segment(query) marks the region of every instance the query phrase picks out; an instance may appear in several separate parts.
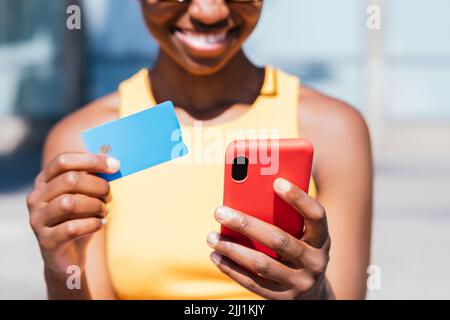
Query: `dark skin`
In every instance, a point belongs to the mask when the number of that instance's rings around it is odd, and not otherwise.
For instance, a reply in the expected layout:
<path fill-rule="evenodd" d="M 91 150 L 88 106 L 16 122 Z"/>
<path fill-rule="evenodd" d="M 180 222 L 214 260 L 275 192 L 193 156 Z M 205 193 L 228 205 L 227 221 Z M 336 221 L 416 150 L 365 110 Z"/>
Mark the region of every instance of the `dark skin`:
<path fill-rule="evenodd" d="M 318 188 L 317 198 L 313 199 L 292 184 L 285 181 L 274 185 L 275 192 L 304 216 L 306 227 L 304 237 L 296 239 L 279 229 L 241 212 L 219 207 L 214 216 L 221 223 L 265 244 L 279 253 L 284 258 L 281 262 L 220 237 L 214 232 L 208 236 L 208 244 L 213 248 L 212 263 L 233 280 L 264 298 L 277 299 L 364 299 L 366 289 L 366 269 L 369 263 L 372 198 L 372 164 L 368 129 L 360 114 L 346 104 L 302 85 L 299 101 L 299 124 L 301 136 L 311 141 L 316 149 L 313 172 Z M 117 118 L 120 100 L 117 92 L 96 101 L 65 118 L 49 134 L 44 151 L 43 168 L 27 201 L 30 213 L 30 222 L 39 242 L 44 262 L 49 298 L 58 299 L 116 298 L 107 272 L 105 230 L 101 219 L 107 215 L 109 186 L 106 181 L 96 178 L 92 173 L 115 171 L 118 164 L 104 157 L 86 154 L 80 136 L 81 131 Z M 257 97 L 265 74 L 247 59 L 241 49 L 242 44 L 251 32 L 259 19 L 262 3 L 237 4 L 220 0 L 194 0 L 187 4 L 165 3 L 155 0 L 142 1 L 142 10 L 149 29 L 162 47 L 154 68 L 151 72 L 152 90 L 158 101 L 173 100 L 180 122 L 187 123 L 200 119 L 211 125 L 242 115 Z M 174 31 L 193 30 L 198 34 L 227 32 L 227 39 L 218 44 L 202 47 L 189 39 L 175 37 Z M 66 266 L 72 264 L 80 266 L 82 273 L 82 290 L 66 290 Z"/>

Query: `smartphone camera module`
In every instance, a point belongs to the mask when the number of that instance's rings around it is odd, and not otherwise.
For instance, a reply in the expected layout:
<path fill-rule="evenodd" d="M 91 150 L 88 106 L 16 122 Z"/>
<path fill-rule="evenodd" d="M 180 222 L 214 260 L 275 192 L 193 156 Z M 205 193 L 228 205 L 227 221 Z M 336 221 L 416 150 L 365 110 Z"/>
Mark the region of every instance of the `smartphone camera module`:
<path fill-rule="evenodd" d="M 239 156 L 239 157 L 234 158 L 232 168 L 232 177 L 236 182 L 240 182 L 245 180 L 247 178 L 248 172 L 248 166 L 249 162 L 247 158 L 243 156 Z"/>

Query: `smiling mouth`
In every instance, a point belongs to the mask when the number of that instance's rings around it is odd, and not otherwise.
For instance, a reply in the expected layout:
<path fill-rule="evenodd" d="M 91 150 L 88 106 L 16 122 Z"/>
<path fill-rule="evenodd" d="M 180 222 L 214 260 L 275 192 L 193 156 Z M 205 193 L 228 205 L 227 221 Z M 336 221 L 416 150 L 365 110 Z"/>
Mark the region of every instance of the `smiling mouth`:
<path fill-rule="evenodd" d="M 186 29 L 176 28 L 173 33 L 176 39 L 177 39 L 191 50 L 201 53 L 209 53 L 218 52 L 224 49 L 231 39 L 237 35 L 238 28 L 234 28 L 217 32 L 200 32 Z"/>

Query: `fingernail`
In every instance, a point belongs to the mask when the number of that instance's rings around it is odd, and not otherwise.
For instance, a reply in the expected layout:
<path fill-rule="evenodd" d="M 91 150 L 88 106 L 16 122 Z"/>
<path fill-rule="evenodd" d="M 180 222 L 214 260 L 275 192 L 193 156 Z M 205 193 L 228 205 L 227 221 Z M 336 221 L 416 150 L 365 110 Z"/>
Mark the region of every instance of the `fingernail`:
<path fill-rule="evenodd" d="M 275 182 L 275 188 L 279 191 L 283 193 L 284 193 L 288 192 L 291 188 L 291 183 L 284 179 L 280 178 L 277 178 Z"/>
<path fill-rule="evenodd" d="M 107 219 L 105 218 L 103 218 L 101 222 L 102 222 L 102 225 L 106 225 L 107 223 Z"/>
<path fill-rule="evenodd" d="M 211 259 L 215 265 L 221 264 L 220 263 L 222 259 L 221 255 L 215 252 L 214 251 L 211 255 Z"/>
<path fill-rule="evenodd" d="M 227 221 L 231 219 L 233 215 L 233 214 L 229 208 L 224 207 L 220 207 L 216 209 L 216 215 L 217 219 L 223 221 Z"/>
<path fill-rule="evenodd" d="M 118 171 L 118 170 L 120 166 L 120 161 L 114 158 L 110 157 L 109 156 L 106 160 L 107 165 L 108 169 L 115 172 Z"/>
<path fill-rule="evenodd" d="M 208 244 L 212 245 L 213 246 L 217 245 L 219 241 L 219 234 L 216 232 L 212 232 L 208 235 L 207 240 Z"/>

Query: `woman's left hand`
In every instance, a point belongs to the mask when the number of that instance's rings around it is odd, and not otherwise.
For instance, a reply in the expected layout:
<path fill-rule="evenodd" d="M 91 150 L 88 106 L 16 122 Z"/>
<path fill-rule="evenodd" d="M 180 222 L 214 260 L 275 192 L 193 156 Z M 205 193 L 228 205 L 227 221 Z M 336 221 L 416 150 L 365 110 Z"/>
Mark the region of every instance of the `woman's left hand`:
<path fill-rule="evenodd" d="M 211 254 L 211 259 L 222 272 L 244 287 L 264 298 L 271 299 L 329 299 L 334 297 L 325 276 L 329 258 L 330 241 L 325 210 L 320 204 L 299 188 L 283 179 L 277 179 L 274 184 L 274 189 L 279 196 L 299 212 L 305 218 L 305 232 L 300 240 L 277 227 L 249 215 L 229 208 L 221 207 L 216 210 L 215 217 L 221 224 L 242 234 L 266 246 L 279 254 L 283 258 L 280 262 L 262 253 L 231 241 L 215 232 L 210 233 L 208 237 L 208 243 L 215 251 Z"/>

